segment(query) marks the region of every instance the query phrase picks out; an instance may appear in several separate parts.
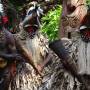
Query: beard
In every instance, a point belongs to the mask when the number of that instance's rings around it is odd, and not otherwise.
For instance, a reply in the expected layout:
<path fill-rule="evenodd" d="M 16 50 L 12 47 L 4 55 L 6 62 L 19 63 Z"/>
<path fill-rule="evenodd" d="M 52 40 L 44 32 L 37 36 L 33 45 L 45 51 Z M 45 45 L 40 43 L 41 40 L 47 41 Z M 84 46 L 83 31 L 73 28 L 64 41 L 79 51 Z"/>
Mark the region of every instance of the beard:
<path fill-rule="evenodd" d="M 79 41 L 78 54 L 78 64 L 79 72 L 77 73 L 81 74 L 85 74 L 90 75 L 90 69 L 89 71 L 90 67 L 90 42 L 87 43 L 85 42 L 81 39 Z"/>

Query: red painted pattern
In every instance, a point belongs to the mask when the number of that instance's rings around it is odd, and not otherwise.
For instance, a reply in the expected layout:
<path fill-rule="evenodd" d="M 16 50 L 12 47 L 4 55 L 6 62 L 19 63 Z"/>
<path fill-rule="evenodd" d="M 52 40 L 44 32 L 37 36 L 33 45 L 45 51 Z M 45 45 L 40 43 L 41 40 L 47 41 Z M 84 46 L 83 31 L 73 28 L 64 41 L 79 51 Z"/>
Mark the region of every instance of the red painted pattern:
<path fill-rule="evenodd" d="M 88 30 L 89 31 L 84 31 L 84 36 L 89 37 L 90 37 L 90 31 Z"/>
<path fill-rule="evenodd" d="M 5 16 L 3 18 L 2 16 L 3 23 L 6 24 L 8 22 L 8 18 L 9 17 Z"/>

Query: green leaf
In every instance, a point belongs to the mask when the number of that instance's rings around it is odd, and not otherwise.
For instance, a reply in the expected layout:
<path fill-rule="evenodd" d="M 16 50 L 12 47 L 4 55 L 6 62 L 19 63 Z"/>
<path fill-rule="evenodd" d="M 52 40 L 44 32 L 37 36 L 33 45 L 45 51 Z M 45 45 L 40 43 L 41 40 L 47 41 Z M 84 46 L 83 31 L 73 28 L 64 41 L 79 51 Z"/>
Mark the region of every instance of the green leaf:
<path fill-rule="evenodd" d="M 41 32 L 45 34 L 47 34 L 48 37 L 50 41 L 54 40 L 58 38 L 58 28 L 60 21 L 59 23 L 60 19 L 60 16 L 62 11 L 62 7 L 61 6 L 57 6 L 54 10 L 49 11 L 42 19 L 42 25 Z"/>

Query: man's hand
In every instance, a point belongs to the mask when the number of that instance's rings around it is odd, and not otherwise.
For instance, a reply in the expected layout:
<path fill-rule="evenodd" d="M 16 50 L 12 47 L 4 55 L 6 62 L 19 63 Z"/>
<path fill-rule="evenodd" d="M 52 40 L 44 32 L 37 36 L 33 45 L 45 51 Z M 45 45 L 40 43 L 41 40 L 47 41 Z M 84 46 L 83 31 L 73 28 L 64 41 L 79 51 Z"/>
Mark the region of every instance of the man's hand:
<path fill-rule="evenodd" d="M 37 68 L 39 72 L 42 72 L 43 68 L 42 69 L 41 65 L 37 65 Z"/>

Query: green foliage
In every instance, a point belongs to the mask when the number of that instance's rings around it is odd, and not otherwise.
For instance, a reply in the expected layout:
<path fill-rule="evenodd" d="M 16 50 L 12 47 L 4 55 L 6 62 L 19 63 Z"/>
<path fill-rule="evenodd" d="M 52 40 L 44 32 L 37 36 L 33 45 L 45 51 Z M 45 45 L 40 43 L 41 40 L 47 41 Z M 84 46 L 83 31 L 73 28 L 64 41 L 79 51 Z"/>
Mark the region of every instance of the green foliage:
<path fill-rule="evenodd" d="M 85 0 L 87 1 L 87 5 L 90 5 L 90 0 Z"/>
<path fill-rule="evenodd" d="M 61 10 L 62 12 L 62 7 L 61 6 L 57 6 L 54 10 L 50 10 L 42 19 L 42 21 L 41 32 L 47 35 L 49 40 L 52 41 L 58 38 L 58 28 L 60 20 Z"/>
<path fill-rule="evenodd" d="M 86 3 L 88 7 L 88 8 L 90 12 L 90 0 L 86 0 Z"/>

